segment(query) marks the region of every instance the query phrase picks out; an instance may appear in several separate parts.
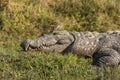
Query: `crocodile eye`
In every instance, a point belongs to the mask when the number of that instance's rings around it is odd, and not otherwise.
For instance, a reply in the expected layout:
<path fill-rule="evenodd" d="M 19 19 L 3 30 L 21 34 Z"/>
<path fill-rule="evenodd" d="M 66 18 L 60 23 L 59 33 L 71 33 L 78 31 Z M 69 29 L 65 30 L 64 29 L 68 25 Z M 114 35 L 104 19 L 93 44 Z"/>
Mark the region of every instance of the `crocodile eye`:
<path fill-rule="evenodd" d="M 55 31 L 54 30 L 53 35 L 62 35 L 64 33 L 61 31 Z"/>
<path fill-rule="evenodd" d="M 53 33 L 53 35 L 56 35 L 58 33 Z"/>
<path fill-rule="evenodd" d="M 57 32 L 53 32 L 53 35 L 61 35 L 61 33 Z"/>

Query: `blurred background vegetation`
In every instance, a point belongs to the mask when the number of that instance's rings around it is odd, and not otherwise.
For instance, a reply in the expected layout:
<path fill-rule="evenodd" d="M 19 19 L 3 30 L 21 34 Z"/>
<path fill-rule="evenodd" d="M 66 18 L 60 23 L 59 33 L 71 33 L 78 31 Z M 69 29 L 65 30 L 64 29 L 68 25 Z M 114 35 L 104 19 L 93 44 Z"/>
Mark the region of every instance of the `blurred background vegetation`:
<path fill-rule="evenodd" d="M 21 0 L 23 1 L 15 0 L 0 0 L 0 28 L 1 30 L 13 33 L 22 34 L 26 33 L 31 35 L 36 34 L 34 35 L 38 34 L 41 35 L 41 34 L 50 32 L 54 30 L 61 30 L 65 29 L 71 31 L 92 31 L 96 31 L 103 32 L 103 31 L 120 29 L 120 0 L 33 0 Z"/>
<path fill-rule="evenodd" d="M 120 30 L 120 0 L 0 0 L 0 80 L 120 80 L 120 65 L 119 67 L 111 68 L 107 67 L 100 70 L 96 68 L 90 67 L 90 65 L 92 61 L 92 59 L 87 59 L 75 56 L 70 53 L 69 55 L 63 55 L 65 56 L 58 54 L 46 53 L 34 51 L 26 52 L 22 51 L 22 50 L 19 45 L 21 41 L 27 38 L 35 38 L 42 35 L 53 31 L 54 30 L 58 30 L 79 31 L 94 31 L 103 32 L 111 30 Z"/>

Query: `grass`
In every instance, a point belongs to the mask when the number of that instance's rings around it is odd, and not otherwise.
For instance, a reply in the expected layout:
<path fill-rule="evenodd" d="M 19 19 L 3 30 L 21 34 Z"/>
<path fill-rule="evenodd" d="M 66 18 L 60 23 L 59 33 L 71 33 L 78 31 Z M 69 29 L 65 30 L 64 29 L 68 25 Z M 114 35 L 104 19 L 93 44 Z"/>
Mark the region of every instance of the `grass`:
<path fill-rule="evenodd" d="M 64 55 L 57 53 L 47 53 L 36 51 L 31 51 L 25 52 L 20 48 L 19 44 L 21 40 L 16 39 L 17 37 L 15 38 L 4 33 L 0 33 L 3 35 L 0 35 L 1 39 L 0 52 L 0 79 L 3 80 L 80 80 L 78 79 L 85 80 L 105 80 L 105 79 L 109 80 L 116 79 L 114 80 L 119 80 L 120 78 L 119 74 L 120 72 L 120 66 L 117 66 L 113 68 L 108 67 L 98 70 L 98 68 L 94 67 L 91 66 L 92 60 L 93 59 L 86 59 L 83 57 L 79 57 L 70 53 L 68 55 Z"/>
<path fill-rule="evenodd" d="M 46 1 L 40 0 L 20 0 L 22 1 L 16 0 L 0 0 L 0 80 L 114 80 L 119 80 L 120 78 L 120 66 L 117 66 L 113 68 L 107 67 L 100 69 L 93 67 L 91 67 L 92 59 L 86 59 L 83 57 L 79 57 L 70 53 L 68 55 L 64 55 L 57 53 L 47 53 L 36 51 L 31 51 L 25 52 L 21 49 L 19 45 L 21 41 L 28 38 L 33 39 L 46 33 L 52 32 L 54 30 L 63 30 L 65 29 L 69 31 L 97 31 L 102 32 L 110 30 L 119 30 L 120 28 L 120 4 L 119 6 L 120 1 L 118 0 L 64 0 L 44 0 Z"/>

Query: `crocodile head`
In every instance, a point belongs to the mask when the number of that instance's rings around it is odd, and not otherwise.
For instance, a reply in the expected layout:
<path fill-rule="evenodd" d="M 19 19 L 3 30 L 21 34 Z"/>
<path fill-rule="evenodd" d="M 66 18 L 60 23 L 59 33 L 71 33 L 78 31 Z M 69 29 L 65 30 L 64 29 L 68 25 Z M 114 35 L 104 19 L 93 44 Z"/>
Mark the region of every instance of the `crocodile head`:
<path fill-rule="evenodd" d="M 50 33 L 47 35 L 42 36 L 34 40 L 24 40 L 20 45 L 25 51 L 32 50 L 30 49 L 34 50 L 38 50 L 46 52 L 63 52 L 67 48 L 74 42 L 74 38 L 72 34 L 66 31 L 55 31 L 51 33 Z"/>

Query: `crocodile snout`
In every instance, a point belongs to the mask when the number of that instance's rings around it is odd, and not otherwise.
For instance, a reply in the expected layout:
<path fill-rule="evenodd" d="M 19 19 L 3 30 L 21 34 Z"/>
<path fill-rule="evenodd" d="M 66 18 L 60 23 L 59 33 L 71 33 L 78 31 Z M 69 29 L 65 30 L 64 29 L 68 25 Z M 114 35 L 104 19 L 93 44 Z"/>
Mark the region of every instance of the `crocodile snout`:
<path fill-rule="evenodd" d="M 25 40 L 22 42 L 21 42 L 20 46 L 26 51 L 27 51 L 29 47 L 29 43 L 32 41 L 28 39 L 26 40 Z"/>

